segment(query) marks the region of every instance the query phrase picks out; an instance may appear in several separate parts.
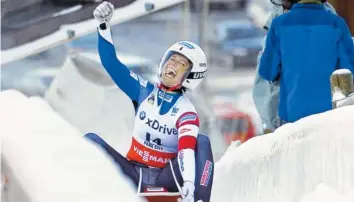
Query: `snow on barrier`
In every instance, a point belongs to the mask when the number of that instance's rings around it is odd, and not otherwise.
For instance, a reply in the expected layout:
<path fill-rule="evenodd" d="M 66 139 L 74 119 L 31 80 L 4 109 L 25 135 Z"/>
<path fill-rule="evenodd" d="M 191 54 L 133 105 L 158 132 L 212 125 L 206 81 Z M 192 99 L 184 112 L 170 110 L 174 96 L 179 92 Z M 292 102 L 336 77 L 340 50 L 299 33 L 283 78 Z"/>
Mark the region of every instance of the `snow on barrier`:
<path fill-rule="evenodd" d="M 42 202 L 61 202 L 65 201 L 86 202 L 96 202 L 139 201 L 136 196 L 131 184 L 121 175 L 118 169 L 99 148 L 82 138 L 78 131 L 58 115 L 40 98 L 28 98 L 21 94 L 15 91 L 5 91 L 0 93 L 0 133 L 2 141 L 2 174 L 6 175 L 9 179 L 6 192 L 2 197 L 3 201 L 12 202 L 12 201 L 21 202 L 29 201 Z"/>
<path fill-rule="evenodd" d="M 302 198 L 300 202 L 350 202 L 350 200 L 342 195 L 332 188 L 329 187 L 323 184 L 321 184 L 317 186 L 314 191 L 306 195 Z"/>
<path fill-rule="evenodd" d="M 238 147 L 229 148 L 224 156 L 216 163 L 212 198 L 212 202 L 289 202 L 330 201 L 335 197 L 337 202 L 354 201 L 354 106 L 349 106 L 305 118 L 293 124 L 288 124 L 280 128 L 271 134 L 254 138 Z M 39 98 L 28 98 L 15 91 L 0 92 L 0 133 L 2 141 L 2 174 L 9 176 L 8 188 L 3 199 L 8 202 L 14 201 L 19 202 L 31 201 L 42 202 L 57 202 L 67 201 L 84 202 L 137 201 L 133 188 L 112 163 L 99 149 L 81 137 L 80 133 L 51 109 L 46 102 Z"/>
<path fill-rule="evenodd" d="M 310 201 L 303 197 L 315 191 L 316 186 L 324 185 L 329 187 L 350 201 L 354 201 L 354 106 L 348 106 L 317 115 L 310 116 L 292 124 L 287 124 L 270 134 L 254 138 L 238 147 L 228 149 L 228 152 L 216 163 L 213 189 L 212 196 L 212 201 L 243 202 L 291 202 Z M 327 192 L 323 187 L 316 192 L 318 197 L 318 192 Z M 325 197 L 325 193 L 321 194 Z"/>

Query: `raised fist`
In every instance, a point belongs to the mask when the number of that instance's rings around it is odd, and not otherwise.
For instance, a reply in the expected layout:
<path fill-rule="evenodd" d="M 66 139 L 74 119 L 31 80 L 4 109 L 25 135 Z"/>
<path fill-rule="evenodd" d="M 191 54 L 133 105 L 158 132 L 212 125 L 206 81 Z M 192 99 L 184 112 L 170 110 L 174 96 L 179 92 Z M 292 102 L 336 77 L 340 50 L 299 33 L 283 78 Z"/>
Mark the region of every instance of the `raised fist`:
<path fill-rule="evenodd" d="M 113 15 L 114 9 L 114 5 L 109 2 L 105 1 L 103 2 L 97 6 L 93 13 L 94 17 L 98 20 L 100 24 L 105 22 L 109 22 L 111 19 Z"/>

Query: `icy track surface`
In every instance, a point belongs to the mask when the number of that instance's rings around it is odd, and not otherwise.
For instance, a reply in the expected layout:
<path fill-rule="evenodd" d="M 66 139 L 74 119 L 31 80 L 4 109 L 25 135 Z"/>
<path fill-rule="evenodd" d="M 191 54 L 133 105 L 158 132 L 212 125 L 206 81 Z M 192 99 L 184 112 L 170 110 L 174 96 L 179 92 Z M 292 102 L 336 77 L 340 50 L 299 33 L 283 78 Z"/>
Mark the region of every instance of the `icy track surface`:
<path fill-rule="evenodd" d="M 285 125 L 272 134 L 255 138 L 238 147 L 230 147 L 226 153 L 215 166 L 215 175 L 212 196 L 212 202 L 340 202 L 354 201 L 354 107 L 345 107 L 333 111 L 309 117 L 292 124 Z M 131 186 L 102 152 L 93 145 L 83 139 L 78 131 L 61 118 L 42 100 L 38 98 L 28 98 L 15 91 L 0 92 L 0 132 L 2 140 L 2 154 L 4 167 L 2 171 L 9 175 L 10 184 L 8 188 L 7 198 L 17 202 L 34 201 L 39 202 L 76 201 L 74 202 L 107 201 L 137 201 L 134 191 Z"/>

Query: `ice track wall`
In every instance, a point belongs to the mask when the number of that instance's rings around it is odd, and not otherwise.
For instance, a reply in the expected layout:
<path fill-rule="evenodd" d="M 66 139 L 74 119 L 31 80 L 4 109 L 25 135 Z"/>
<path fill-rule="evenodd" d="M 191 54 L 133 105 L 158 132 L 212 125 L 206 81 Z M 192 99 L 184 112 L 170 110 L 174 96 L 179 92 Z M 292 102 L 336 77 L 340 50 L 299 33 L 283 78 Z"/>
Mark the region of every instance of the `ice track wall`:
<path fill-rule="evenodd" d="M 308 202 L 308 195 L 314 192 L 318 195 L 318 190 L 336 190 L 338 194 L 349 199 L 345 201 L 354 201 L 354 106 L 350 106 L 337 109 L 333 111 L 309 117 L 301 120 L 293 124 L 288 124 L 278 129 L 275 133 L 255 138 L 236 148 L 229 148 L 228 152 L 216 163 L 212 202 L 297 202 L 304 201 Z M 320 198 L 310 201 L 321 201 Z M 324 191 L 323 196 L 328 192 Z M 342 201 L 338 199 L 336 202 Z M 329 189 L 322 189 L 326 187 Z"/>
<path fill-rule="evenodd" d="M 62 202 L 66 201 L 85 202 L 97 202 L 138 201 L 131 186 L 120 173 L 107 157 L 98 148 L 81 137 L 78 131 L 52 111 L 50 107 L 41 98 L 28 98 L 18 92 L 12 91 L 0 92 L 0 131 L 2 143 L 2 174 L 9 176 L 8 190 L 2 197 L 3 201 L 12 202 Z"/>

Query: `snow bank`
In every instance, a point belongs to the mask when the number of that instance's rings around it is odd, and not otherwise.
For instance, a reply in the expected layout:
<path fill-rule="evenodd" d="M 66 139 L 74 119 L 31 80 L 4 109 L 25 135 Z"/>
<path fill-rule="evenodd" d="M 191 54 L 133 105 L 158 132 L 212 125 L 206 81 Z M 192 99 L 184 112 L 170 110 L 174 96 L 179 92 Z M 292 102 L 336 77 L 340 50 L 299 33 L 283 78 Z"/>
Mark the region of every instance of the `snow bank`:
<path fill-rule="evenodd" d="M 82 138 L 77 130 L 61 118 L 40 98 L 28 98 L 21 94 L 15 91 L 5 91 L 0 93 L 0 131 L 2 142 L 2 158 L 3 168 L 2 173 L 9 177 L 8 189 L 3 199 L 9 201 L 61 202 L 66 201 L 85 202 L 138 201 L 131 185 L 127 181 L 125 177 L 121 176 L 118 170 L 114 165 L 99 148 Z"/>
<path fill-rule="evenodd" d="M 354 197 L 351 201 L 349 198 L 345 197 L 337 191 L 332 188 L 329 187 L 324 184 L 319 184 L 314 191 L 306 195 L 302 198 L 300 202 L 319 202 L 317 201 L 324 202 L 349 202 L 354 200 Z"/>
<path fill-rule="evenodd" d="M 296 123 L 283 126 L 271 134 L 254 138 L 239 146 L 233 144 L 216 164 L 213 189 L 211 201 L 244 202 L 292 202 L 329 201 L 334 198 L 339 202 L 354 201 L 354 131 L 354 106 L 348 106 L 329 112 L 304 118 Z M 39 98 L 28 98 L 14 91 L 0 92 L 0 132 L 2 140 L 2 153 L 4 165 L 3 173 L 7 174 L 10 180 L 6 194 L 8 201 L 20 202 L 25 201 L 47 202 L 66 201 L 84 202 L 97 201 L 137 201 L 134 191 L 124 177 L 120 175 L 116 168 L 99 149 L 81 137 L 80 133 L 67 122 L 52 111 L 46 102 Z"/>
<path fill-rule="evenodd" d="M 344 196 L 354 193 L 354 106 L 349 106 L 321 114 L 308 117 L 301 120 L 293 124 L 287 124 L 275 131 L 274 133 L 254 138 L 250 140 L 238 147 L 232 148 L 216 163 L 213 189 L 212 196 L 212 201 L 245 202 L 278 202 L 299 202 L 304 195 L 312 192 L 318 185 L 322 183 L 332 188 Z"/>

